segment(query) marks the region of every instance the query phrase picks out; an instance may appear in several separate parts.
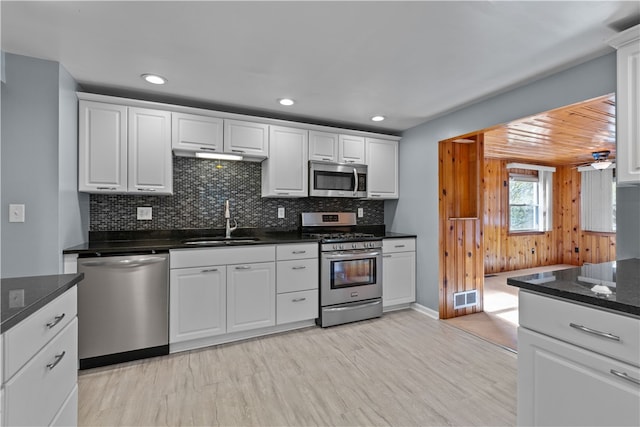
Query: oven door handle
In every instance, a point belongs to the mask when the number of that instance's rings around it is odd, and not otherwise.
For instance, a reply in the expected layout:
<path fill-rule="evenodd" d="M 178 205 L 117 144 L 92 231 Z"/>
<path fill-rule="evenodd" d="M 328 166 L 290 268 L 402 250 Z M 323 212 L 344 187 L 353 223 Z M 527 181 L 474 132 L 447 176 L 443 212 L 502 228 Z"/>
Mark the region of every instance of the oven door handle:
<path fill-rule="evenodd" d="M 377 300 L 377 301 L 360 304 L 356 304 L 342 307 L 324 308 L 323 307 L 323 311 L 327 312 L 331 311 L 332 312 L 350 310 L 354 308 L 360 308 L 378 305 L 382 302 L 381 300 Z"/>
<path fill-rule="evenodd" d="M 364 252 L 350 251 L 339 251 L 341 252 L 330 253 L 326 253 L 322 256 L 327 259 L 334 259 L 355 258 L 367 258 L 380 256 L 382 252 L 376 251 L 368 251 Z"/>

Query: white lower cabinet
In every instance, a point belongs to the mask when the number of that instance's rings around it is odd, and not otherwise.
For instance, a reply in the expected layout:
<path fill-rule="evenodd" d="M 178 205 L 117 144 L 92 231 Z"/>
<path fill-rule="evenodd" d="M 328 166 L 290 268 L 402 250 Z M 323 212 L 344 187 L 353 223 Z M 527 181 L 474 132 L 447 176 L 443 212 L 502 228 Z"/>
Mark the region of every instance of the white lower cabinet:
<path fill-rule="evenodd" d="M 170 342 L 177 342 L 209 337 L 226 333 L 226 308 L 227 304 L 226 297 L 227 284 L 226 277 L 226 266 L 207 266 L 192 268 L 172 269 L 170 275 Z"/>
<path fill-rule="evenodd" d="M 304 244 L 280 245 L 277 252 L 277 325 L 318 318 L 319 302 L 319 270 L 318 243 L 306 243 Z"/>
<path fill-rule="evenodd" d="M 227 332 L 236 332 L 276 325 L 276 307 L 275 262 L 234 265 L 228 267 L 227 293 Z"/>
<path fill-rule="evenodd" d="M 411 303 L 415 302 L 416 282 L 416 265 L 415 238 L 409 238 L 407 239 L 383 239 L 383 307 L 386 308 L 397 306 L 405 306 Z"/>
<path fill-rule="evenodd" d="M 640 355 L 638 351 L 640 338 L 640 319 L 632 317 L 520 290 L 519 303 L 518 354 L 518 388 L 517 425 L 522 426 L 640 426 Z"/>

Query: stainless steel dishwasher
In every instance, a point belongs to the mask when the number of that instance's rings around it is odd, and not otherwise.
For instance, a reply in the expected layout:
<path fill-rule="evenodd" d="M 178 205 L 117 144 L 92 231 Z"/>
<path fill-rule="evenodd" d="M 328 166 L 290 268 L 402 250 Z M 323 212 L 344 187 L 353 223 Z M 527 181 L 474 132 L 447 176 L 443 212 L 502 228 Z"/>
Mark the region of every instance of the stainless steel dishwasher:
<path fill-rule="evenodd" d="M 85 278 L 78 290 L 78 345 L 80 364 L 80 369 L 84 369 L 159 355 L 168 354 L 168 299 L 169 287 L 168 276 L 169 254 L 152 252 L 143 254 L 78 258 L 78 272 L 85 273 Z"/>

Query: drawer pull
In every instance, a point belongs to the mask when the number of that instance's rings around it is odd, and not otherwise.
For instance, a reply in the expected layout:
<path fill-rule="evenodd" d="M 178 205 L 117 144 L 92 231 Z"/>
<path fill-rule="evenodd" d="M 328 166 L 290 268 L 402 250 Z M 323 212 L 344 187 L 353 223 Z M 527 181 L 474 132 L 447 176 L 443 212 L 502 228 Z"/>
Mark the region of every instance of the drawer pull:
<path fill-rule="evenodd" d="M 301 270 L 306 268 L 306 266 L 295 266 L 291 268 L 294 270 Z"/>
<path fill-rule="evenodd" d="M 157 190 L 154 188 L 138 188 L 138 191 L 145 191 L 150 192 L 154 192 Z"/>
<path fill-rule="evenodd" d="M 244 265 L 246 266 L 236 266 L 235 269 L 238 270 L 247 270 L 252 269 L 250 268 L 252 267 Z"/>
<path fill-rule="evenodd" d="M 301 302 L 306 300 L 306 298 L 304 297 L 300 298 L 298 298 L 292 299 L 292 302 Z"/>
<path fill-rule="evenodd" d="M 292 254 L 305 254 L 306 252 L 306 250 L 295 250 L 297 251 L 292 251 Z"/>
<path fill-rule="evenodd" d="M 390 258 L 393 256 L 391 255 L 383 255 L 383 258 Z"/>
<path fill-rule="evenodd" d="M 587 333 L 595 335 L 616 341 L 620 341 L 620 337 L 612 334 L 599 331 L 586 327 L 585 326 L 572 323 L 570 323 L 569 326 Z"/>
<path fill-rule="evenodd" d="M 55 316 L 53 321 L 46 324 L 47 328 L 51 329 L 52 328 L 56 326 L 65 316 L 65 313 L 60 314 L 62 315 Z"/>
<path fill-rule="evenodd" d="M 97 190 L 105 190 L 114 191 L 118 189 L 115 187 L 97 187 Z"/>
<path fill-rule="evenodd" d="M 53 370 L 60 362 L 62 360 L 66 353 L 66 351 L 63 351 L 62 353 L 55 356 L 55 358 L 54 362 L 47 364 L 46 366 L 49 370 Z"/>
<path fill-rule="evenodd" d="M 403 244 L 401 245 L 396 245 L 393 247 L 398 248 L 403 248 L 406 246 Z"/>
<path fill-rule="evenodd" d="M 626 380 L 635 384 L 640 385 L 640 380 L 637 379 L 630 376 L 626 373 L 617 371 L 617 370 L 612 369 L 611 368 L 610 373 L 616 376 Z"/>
<path fill-rule="evenodd" d="M 207 269 L 201 270 L 201 273 L 216 272 L 219 270 L 217 268 L 213 268 L 211 269 Z"/>

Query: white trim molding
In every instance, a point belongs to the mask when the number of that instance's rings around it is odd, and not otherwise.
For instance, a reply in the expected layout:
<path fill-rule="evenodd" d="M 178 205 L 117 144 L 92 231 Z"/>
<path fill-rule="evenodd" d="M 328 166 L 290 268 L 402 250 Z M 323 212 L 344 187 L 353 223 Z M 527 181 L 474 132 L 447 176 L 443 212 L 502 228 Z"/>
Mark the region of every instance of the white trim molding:
<path fill-rule="evenodd" d="M 508 163 L 506 166 L 507 169 L 520 169 L 533 170 L 542 171 L 555 172 L 557 168 L 549 166 L 536 165 L 520 163 Z"/>
<path fill-rule="evenodd" d="M 417 303 L 414 303 L 410 305 L 412 309 L 421 313 L 436 320 L 439 320 L 439 312 Z"/>

